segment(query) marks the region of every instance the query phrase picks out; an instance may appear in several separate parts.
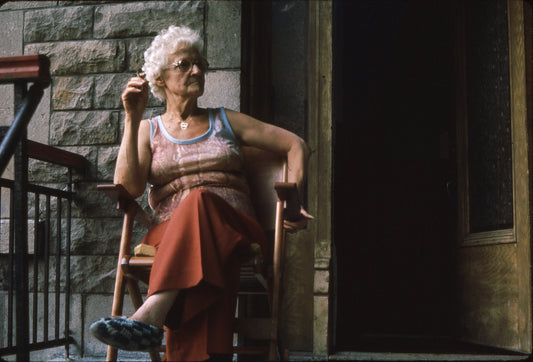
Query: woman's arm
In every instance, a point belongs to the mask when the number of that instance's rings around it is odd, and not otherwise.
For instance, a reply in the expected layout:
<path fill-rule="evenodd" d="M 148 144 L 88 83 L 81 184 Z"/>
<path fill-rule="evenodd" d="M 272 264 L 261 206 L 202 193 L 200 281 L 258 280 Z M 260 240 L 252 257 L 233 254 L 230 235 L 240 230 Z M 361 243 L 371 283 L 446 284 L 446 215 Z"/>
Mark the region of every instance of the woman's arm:
<path fill-rule="evenodd" d="M 226 110 L 227 117 L 236 136 L 242 144 L 268 150 L 279 154 L 286 155 L 288 164 L 288 181 L 297 183 L 298 189 L 301 190 L 305 181 L 307 170 L 307 163 L 309 155 L 309 150 L 304 140 L 295 134 L 282 128 L 262 122 L 254 118 L 238 112 Z"/>
<path fill-rule="evenodd" d="M 135 198 L 143 194 L 146 187 L 151 156 L 151 152 L 149 147 L 150 127 L 148 120 L 143 121 L 136 127 L 132 125 L 126 116 L 123 136 L 117 159 L 114 177 L 114 183 L 123 185 L 130 194 Z"/>
<path fill-rule="evenodd" d="M 123 185 L 130 194 L 134 197 L 141 196 L 146 187 L 151 158 L 150 141 L 150 126 L 148 121 L 140 121 L 147 103 L 148 95 L 148 86 L 146 81 L 141 77 L 135 77 L 130 79 L 126 88 L 122 95 L 123 102 L 126 114 L 124 124 L 124 132 L 116 164 L 114 179 L 114 183 Z"/>
<path fill-rule="evenodd" d="M 242 144 L 272 151 L 279 154 L 286 155 L 288 168 L 288 181 L 296 183 L 300 197 L 303 190 L 304 185 L 307 175 L 307 165 L 310 153 L 307 145 L 304 140 L 295 134 L 282 128 L 262 122 L 254 118 L 244 114 L 230 110 L 226 110 L 227 117 L 236 136 Z M 305 227 L 306 221 L 312 217 L 302 208 L 301 212 L 302 216 L 301 223 L 284 221 L 286 226 L 289 230 L 296 230 Z"/>

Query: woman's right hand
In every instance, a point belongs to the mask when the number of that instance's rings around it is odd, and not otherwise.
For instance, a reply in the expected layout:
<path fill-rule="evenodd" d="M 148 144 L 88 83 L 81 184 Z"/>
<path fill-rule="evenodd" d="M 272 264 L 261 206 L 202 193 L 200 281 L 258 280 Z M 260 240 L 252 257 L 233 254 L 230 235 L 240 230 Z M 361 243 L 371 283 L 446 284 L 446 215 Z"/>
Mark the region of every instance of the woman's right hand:
<path fill-rule="evenodd" d="M 122 94 L 122 99 L 126 115 L 132 120 L 140 121 L 147 105 L 148 99 L 148 82 L 144 78 L 146 73 L 142 73 L 137 76 L 131 78 L 127 84 L 126 88 Z"/>

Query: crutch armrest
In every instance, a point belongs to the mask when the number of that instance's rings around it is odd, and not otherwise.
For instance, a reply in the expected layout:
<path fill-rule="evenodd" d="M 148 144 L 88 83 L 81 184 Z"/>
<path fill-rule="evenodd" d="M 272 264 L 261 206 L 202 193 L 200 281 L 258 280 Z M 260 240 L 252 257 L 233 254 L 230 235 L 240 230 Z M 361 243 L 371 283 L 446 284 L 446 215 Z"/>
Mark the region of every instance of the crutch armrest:
<path fill-rule="evenodd" d="M 300 212 L 300 202 L 296 183 L 284 182 L 275 182 L 274 187 L 277 193 L 279 200 L 284 201 L 285 205 L 284 218 L 288 220 L 296 220 L 301 217 Z"/>
<path fill-rule="evenodd" d="M 105 192 L 108 197 L 114 201 L 118 202 L 121 200 L 135 200 L 124 187 L 120 184 L 97 184 L 97 190 Z"/>
<path fill-rule="evenodd" d="M 111 200 L 117 204 L 117 209 L 127 212 L 128 207 L 132 206 L 136 208 L 135 215 L 135 219 L 143 225 L 150 228 L 151 222 L 151 218 L 144 210 L 135 200 L 127 190 L 120 184 L 101 184 L 96 186 L 98 191 L 103 191 Z"/>

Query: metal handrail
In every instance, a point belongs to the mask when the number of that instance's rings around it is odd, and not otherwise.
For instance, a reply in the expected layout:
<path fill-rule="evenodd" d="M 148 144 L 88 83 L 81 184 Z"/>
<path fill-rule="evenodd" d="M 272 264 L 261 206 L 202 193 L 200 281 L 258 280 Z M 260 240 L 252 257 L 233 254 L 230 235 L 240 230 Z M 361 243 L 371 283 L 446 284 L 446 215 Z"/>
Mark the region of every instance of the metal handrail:
<path fill-rule="evenodd" d="M 45 55 L 27 55 L 25 56 L 18 56 L 4 57 L 0 58 L 0 84 L 5 84 L 10 83 L 15 84 L 15 95 L 19 98 L 15 100 L 16 112 L 15 118 L 0 145 L 0 174 L 3 173 L 9 161 L 13 155 L 17 144 L 25 135 L 26 128 L 44 93 L 44 89 L 48 87 L 51 82 L 51 78 L 49 70 L 50 66 L 50 61 Z M 29 81 L 34 83 L 28 92 L 26 88 Z"/>
<path fill-rule="evenodd" d="M 30 89 L 14 119 L 6 135 L 0 145 L 0 174 L 3 173 L 14 153 L 16 147 L 24 133 L 30 120 L 34 113 L 44 93 L 43 85 L 35 83 Z"/>
<path fill-rule="evenodd" d="M 14 277 L 14 288 L 10 281 L 9 297 L 8 346 L 0 349 L 0 354 L 16 354 L 16 359 L 22 361 L 29 360 L 30 351 L 65 345 L 67 359 L 69 352 L 69 343 L 73 342 L 69 333 L 70 283 L 70 275 L 67 275 L 65 283 L 65 335 L 62 339 L 59 334 L 59 304 L 60 284 L 61 228 L 61 200 L 67 200 L 67 236 L 65 252 L 67 274 L 70 274 L 70 227 L 72 192 L 72 168 L 83 169 L 85 164 L 83 157 L 75 154 L 27 140 L 27 126 L 51 80 L 49 69 L 50 63 L 47 57 L 40 54 L 0 58 L 0 84 L 11 83 L 15 85 L 15 117 L 0 144 L 0 174 L 4 171 L 10 159 L 14 157 L 14 180 L 0 179 L 0 186 L 11 190 L 9 257 L 10 263 L 9 271 Z M 37 224 L 39 220 L 39 199 L 41 194 L 46 197 L 46 215 L 44 223 L 47 230 L 45 237 L 44 254 L 49 257 L 50 227 L 50 198 L 55 197 L 57 201 L 57 213 L 56 220 L 58 238 L 55 251 L 56 261 L 55 271 L 56 279 L 56 293 L 55 337 L 48 338 L 48 280 L 46 274 L 45 281 L 44 342 L 37 342 L 35 322 L 37 318 L 37 259 L 34 254 L 33 325 L 33 343 L 30 344 L 29 313 L 28 246 L 28 193 L 35 194 L 35 222 L 34 253 L 38 250 L 37 233 Z M 56 190 L 28 183 L 28 156 L 68 167 L 68 191 Z M 12 303 L 13 291 L 16 297 L 16 328 L 15 345 L 13 345 L 13 308 Z M 26 90 L 29 82 L 33 82 L 32 88 Z M 46 261 L 45 272 L 49 267 L 48 258 Z"/>

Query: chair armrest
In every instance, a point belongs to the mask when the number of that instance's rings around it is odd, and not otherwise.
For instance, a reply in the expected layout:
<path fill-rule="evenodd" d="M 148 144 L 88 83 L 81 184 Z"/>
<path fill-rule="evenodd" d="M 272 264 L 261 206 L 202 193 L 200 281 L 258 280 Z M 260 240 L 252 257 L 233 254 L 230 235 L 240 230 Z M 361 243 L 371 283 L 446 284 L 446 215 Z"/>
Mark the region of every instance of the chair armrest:
<path fill-rule="evenodd" d="M 282 182 L 275 182 L 274 187 L 277 193 L 279 200 L 284 201 L 285 205 L 284 218 L 288 220 L 296 220 L 300 218 L 300 202 L 296 183 Z"/>
<path fill-rule="evenodd" d="M 135 200 L 124 187 L 120 184 L 97 184 L 97 190 L 105 192 L 108 197 L 115 202 L 119 203 L 122 201 L 131 200 Z M 117 205 L 117 208 L 122 209 L 122 205 Z"/>
<path fill-rule="evenodd" d="M 135 216 L 135 220 L 143 225 L 148 228 L 150 227 L 151 223 L 151 218 L 129 193 L 121 184 L 101 184 L 96 186 L 98 191 L 103 191 L 112 201 L 117 203 L 117 209 L 121 210 L 125 212 L 132 205 L 136 209 Z"/>

